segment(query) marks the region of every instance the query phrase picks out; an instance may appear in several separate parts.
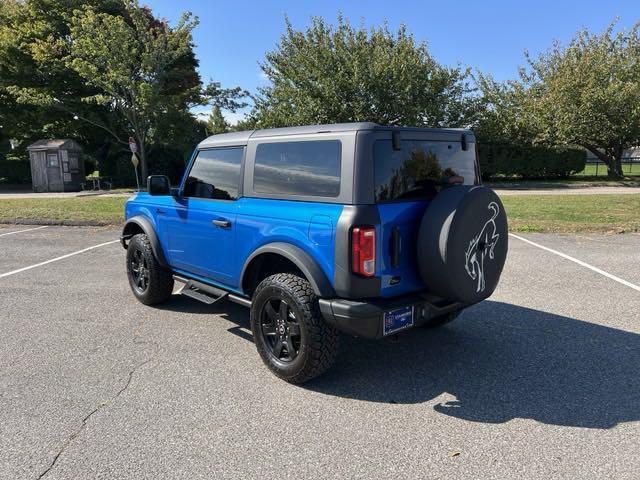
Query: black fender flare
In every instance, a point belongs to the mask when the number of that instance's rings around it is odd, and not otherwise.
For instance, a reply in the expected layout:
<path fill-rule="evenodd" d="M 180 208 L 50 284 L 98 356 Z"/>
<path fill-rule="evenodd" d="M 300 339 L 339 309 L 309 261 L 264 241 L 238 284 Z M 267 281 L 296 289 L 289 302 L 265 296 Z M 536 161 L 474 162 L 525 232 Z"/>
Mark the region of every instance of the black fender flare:
<path fill-rule="evenodd" d="M 243 266 L 240 278 L 240 285 L 243 285 L 248 267 L 255 258 L 264 253 L 272 253 L 280 255 L 290 261 L 300 269 L 310 283 L 316 295 L 321 298 L 335 298 L 336 294 L 334 289 L 324 272 L 313 258 L 306 252 L 297 246 L 283 242 L 274 242 L 262 246 L 257 249 L 248 257 Z"/>
<path fill-rule="evenodd" d="M 164 267 L 168 267 L 168 265 L 155 230 L 150 220 L 142 215 L 137 215 L 127 220 L 123 228 L 120 240 L 122 245 L 126 250 L 127 246 L 127 241 L 135 234 L 134 232 L 138 230 L 138 226 L 147 236 L 151 245 L 153 253 L 159 264 Z"/>

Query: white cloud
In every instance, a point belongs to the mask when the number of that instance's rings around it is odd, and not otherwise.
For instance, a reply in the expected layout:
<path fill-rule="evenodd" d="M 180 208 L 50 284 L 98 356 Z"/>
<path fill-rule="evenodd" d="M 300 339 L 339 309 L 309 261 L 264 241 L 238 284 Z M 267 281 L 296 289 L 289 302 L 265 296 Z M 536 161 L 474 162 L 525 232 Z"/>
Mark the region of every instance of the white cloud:
<path fill-rule="evenodd" d="M 203 111 L 193 112 L 195 116 L 198 120 L 202 120 L 206 121 L 210 113 L 210 109 L 209 111 Z"/>
<path fill-rule="evenodd" d="M 223 115 L 227 121 L 231 125 L 235 125 L 241 120 L 242 120 L 247 112 L 244 110 L 236 112 L 231 112 L 223 110 Z M 210 106 L 205 109 L 203 107 L 199 107 L 191 111 L 195 115 L 197 119 L 205 121 L 207 120 L 211 112 Z"/>
<path fill-rule="evenodd" d="M 235 125 L 241 120 L 244 118 L 246 112 L 223 112 L 223 114 L 225 118 L 230 125 Z"/>

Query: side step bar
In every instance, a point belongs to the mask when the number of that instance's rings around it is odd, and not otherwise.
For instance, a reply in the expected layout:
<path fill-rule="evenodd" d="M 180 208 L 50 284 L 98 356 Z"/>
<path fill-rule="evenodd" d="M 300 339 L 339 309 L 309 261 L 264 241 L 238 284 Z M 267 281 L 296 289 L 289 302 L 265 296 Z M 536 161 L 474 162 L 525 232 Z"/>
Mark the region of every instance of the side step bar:
<path fill-rule="evenodd" d="M 213 304 L 221 300 L 227 299 L 249 308 L 252 304 L 250 299 L 233 294 L 221 289 L 196 280 L 187 278 L 177 275 L 172 275 L 175 281 L 183 284 L 181 288 L 178 292 L 184 295 L 209 305 Z"/>
<path fill-rule="evenodd" d="M 186 286 L 181 290 L 181 294 L 192 298 L 206 304 L 210 305 L 215 303 L 226 298 L 228 294 L 224 294 L 217 297 L 212 296 L 207 293 L 209 292 L 204 292 L 191 285 L 192 286 L 186 287 Z"/>

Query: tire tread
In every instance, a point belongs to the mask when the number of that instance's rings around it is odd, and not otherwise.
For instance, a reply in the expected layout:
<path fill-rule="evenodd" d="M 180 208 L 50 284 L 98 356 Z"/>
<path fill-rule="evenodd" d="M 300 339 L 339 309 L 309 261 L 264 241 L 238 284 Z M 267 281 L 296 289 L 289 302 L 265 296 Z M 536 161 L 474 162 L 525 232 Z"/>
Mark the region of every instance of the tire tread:
<path fill-rule="evenodd" d="M 305 279 L 297 275 L 288 273 L 280 273 L 268 277 L 259 284 L 254 294 L 255 299 L 264 288 L 272 287 L 284 289 L 298 301 L 298 307 L 302 310 L 308 336 L 309 354 L 301 368 L 293 375 L 286 375 L 265 360 L 266 365 L 280 378 L 289 382 L 297 384 L 305 382 L 322 374 L 332 367 L 335 362 L 339 347 L 339 335 L 337 331 L 325 322 L 319 309 L 317 298 L 310 283 Z"/>
<path fill-rule="evenodd" d="M 136 248 L 140 248 L 146 257 L 149 273 L 149 287 L 145 293 L 141 295 L 136 292 L 132 285 L 131 288 L 134 294 L 139 301 L 146 305 L 154 305 L 162 303 L 168 300 L 171 296 L 173 290 L 174 284 L 173 276 L 171 271 L 161 266 L 155 257 L 149 240 L 147 234 L 136 234 L 130 240 L 128 249 Z M 127 269 L 128 267 L 129 257 L 127 254 Z"/>

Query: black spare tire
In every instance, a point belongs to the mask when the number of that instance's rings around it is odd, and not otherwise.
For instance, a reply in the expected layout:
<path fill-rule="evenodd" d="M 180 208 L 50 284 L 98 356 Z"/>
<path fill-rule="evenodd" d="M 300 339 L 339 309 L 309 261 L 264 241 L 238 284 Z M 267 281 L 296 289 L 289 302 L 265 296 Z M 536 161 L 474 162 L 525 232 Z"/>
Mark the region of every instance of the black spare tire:
<path fill-rule="evenodd" d="M 478 302 L 490 296 L 497 286 L 506 258 L 508 247 L 508 230 L 506 214 L 500 198 L 490 189 L 482 186 L 454 186 L 444 189 L 436 196 L 425 211 L 419 230 L 417 259 L 421 276 L 430 291 L 448 300 L 461 302 L 469 304 Z"/>

